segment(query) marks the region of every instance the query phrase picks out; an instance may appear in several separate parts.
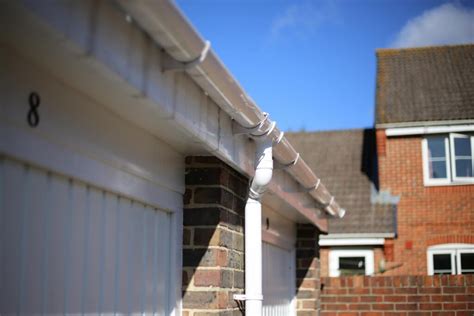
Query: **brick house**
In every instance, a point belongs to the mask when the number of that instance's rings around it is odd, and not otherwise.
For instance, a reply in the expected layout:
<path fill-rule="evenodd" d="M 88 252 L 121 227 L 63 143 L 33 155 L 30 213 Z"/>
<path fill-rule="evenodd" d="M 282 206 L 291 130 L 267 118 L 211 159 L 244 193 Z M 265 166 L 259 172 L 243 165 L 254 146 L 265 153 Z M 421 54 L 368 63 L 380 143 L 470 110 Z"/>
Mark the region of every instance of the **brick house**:
<path fill-rule="evenodd" d="M 347 217 L 339 221 L 329 220 L 329 235 L 320 237 L 322 276 L 337 276 L 346 274 L 421 275 L 474 273 L 474 177 L 473 173 L 474 137 L 474 45 L 460 45 L 406 49 L 382 49 L 377 51 L 377 80 L 375 129 L 352 130 L 311 133 L 295 133 L 288 136 L 312 167 L 317 165 L 321 177 L 349 211 Z M 326 148 L 320 152 L 314 148 Z"/>
<path fill-rule="evenodd" d="M 297 153 L 282 131 L 253 101 L 172 1 L 106 1 L 92 0 L 46 1 L 13 0 L 0 2 L 0 196 L 0 315 L 77 314 L 239 315 L 244 304 L 247 315 L 315 315 L 319 307 L 319 254 L 316 246 L 319 234 L 327 231 L 327 217 L 343 217 L 344 211 L 315 173 Z"/>

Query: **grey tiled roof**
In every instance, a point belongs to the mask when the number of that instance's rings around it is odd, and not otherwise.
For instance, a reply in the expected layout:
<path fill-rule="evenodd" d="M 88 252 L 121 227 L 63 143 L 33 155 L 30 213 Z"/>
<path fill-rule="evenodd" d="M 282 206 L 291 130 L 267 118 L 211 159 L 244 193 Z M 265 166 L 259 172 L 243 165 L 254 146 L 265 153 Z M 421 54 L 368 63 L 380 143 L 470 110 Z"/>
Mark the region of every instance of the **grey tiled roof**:
<path fill-rule="evenodd" d="M 377 65 L 376 124 L 410 122 L 439 121 L 469 119 L 474 119 L 474 45 L 450 46 L 428 47 L 401 49 L 382 49 L 377 51 Z"/>
<path fill-rule="evenodd" d="M 328 233 L 395 233 L 395 209 L 393 205 L 371 203 L 371 195 L 374 191 L 377 184 L 375 173 L 376 168 L 375 153 L 375 139 L 374 130 L 370 129 L 349 130 L 306 133 L 286 133 L 285 135 L 305 161 L 320 178 L 343 208 L 347 209 L 346 216 L 342 219 L 329 219 Z"/>

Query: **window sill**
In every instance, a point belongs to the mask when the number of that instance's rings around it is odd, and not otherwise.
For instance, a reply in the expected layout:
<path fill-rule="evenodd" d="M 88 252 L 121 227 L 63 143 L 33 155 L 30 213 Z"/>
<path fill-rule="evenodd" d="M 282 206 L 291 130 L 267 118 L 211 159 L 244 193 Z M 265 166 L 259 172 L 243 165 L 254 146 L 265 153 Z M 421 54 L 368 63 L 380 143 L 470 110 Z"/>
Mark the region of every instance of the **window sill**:
<path fill-rule="evenodd" d="M 462 181 L 448 182 L 432 183 L 428 182 L 424 182 L 424 186 L 427 187 L 431 187 L 450 186 L 461 186 L 470 185 L 474 185 L 474 179 L 471 181 Z"/>

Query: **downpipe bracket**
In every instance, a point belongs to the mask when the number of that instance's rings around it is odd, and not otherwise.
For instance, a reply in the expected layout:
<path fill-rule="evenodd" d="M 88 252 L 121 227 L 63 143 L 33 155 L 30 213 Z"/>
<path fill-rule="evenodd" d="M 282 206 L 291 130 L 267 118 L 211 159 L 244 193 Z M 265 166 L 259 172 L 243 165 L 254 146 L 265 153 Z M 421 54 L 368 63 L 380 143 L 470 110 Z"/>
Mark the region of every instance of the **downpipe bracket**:
<path fill-rule="evenodd" d="M 264 117 L 258 123 L 253 126 L 247 127 L 243 126 L 240 124 L 235 120 L 232 121 L 232 131 L 234 135 L 252 135 L 260 129 L 265 123 L 268 119 L 269 118 L 269 114 L 265 112 L 263 114 Z"/>
<path fill-rule="evenodd" d="M 166 54 L 164 59 L 162 68 L 162 72 L 179 71 L 185 71 L 193 68 L 197 66 L 203 62 L 206 58 L 210 49 L 211 45 L 210 41 L 205 41 L 205 44 L 200 54 L 195 58 L 189 61 L 184 61 L 186 62 L 176 60 Z"/>
<path fill-rule="evenodd" d="M 304 192 L 308 193 L 318 189 L 319 185 L 320 185 L 321 181 L 319 178 L 316 183 L 312 186 L 308 188 L 305 188 Z M 326 204 L 325 206 L 327 206 Z"/>
<path fill-rule="evenodd" d="M 274 161 L 275 169 L 281 170 L 282 169 L 287 169 L 295 165 L 298 161 L 300 157 L 300 155 L 301 154 L 297 153 L 295 158 L 294 160 L 287 163 L 281 163 L 277 161 Z"/>
<path fill-rule="evenodd" d="M 233 297 L 234 300 L 239 301 L 254 300 L 263 301 L 263 295 L 254 295 L 238 294 L 234 294 Z"/>

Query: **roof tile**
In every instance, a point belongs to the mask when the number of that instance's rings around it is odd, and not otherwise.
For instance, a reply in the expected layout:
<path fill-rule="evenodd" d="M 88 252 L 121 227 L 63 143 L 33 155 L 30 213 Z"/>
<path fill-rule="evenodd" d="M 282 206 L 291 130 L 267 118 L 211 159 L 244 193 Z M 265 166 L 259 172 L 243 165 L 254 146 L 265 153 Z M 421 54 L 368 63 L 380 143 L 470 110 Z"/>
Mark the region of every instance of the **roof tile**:
<path fill-rule="evenodd" d="M 458 45 L 454 46 L 426 47 L 402 49 L 381 49 L 377 51 L 377 63 L 376 124 L 410 122 L 439 121 L 469 119 L 474 119 L 474 45 Z"/>

